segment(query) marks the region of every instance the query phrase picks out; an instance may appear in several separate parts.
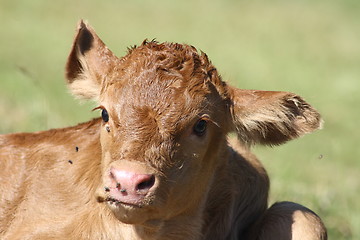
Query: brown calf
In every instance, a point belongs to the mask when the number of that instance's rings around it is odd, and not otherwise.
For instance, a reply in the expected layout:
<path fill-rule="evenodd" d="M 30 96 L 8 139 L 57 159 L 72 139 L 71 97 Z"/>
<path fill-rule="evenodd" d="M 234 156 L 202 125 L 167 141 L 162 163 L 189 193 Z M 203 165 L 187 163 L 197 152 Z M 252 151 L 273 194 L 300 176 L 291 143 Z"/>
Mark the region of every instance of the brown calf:
<path fill-rule="evenodd" d="M 102 118 L 72 127 L 41 132 L 0 135 L 0 239 L 172 239 L 326 239 L 326 231 L 319 217 L 307 208 L 291 202 L 278 203 L 267 209 L 269 182 L 266 172 L 259 161 L 249 152 L 249 146 L 257 143 L 271 145 L 277 145 L 318 129 L 321 121 L 319 114 L 299 96 L 291 93 L 242 90 L 230 86 L 223 82 L 206 55 L 187 45 L 144 41 L 141 46 L 131 48 L 125 57 L 117 58 L 102 42 L 91 27 L 80 22 L 66 68 L 66 76 L 70 88 L 77 97 L 97 99 Z M 227 141 L 227 134 L 237 132 L 238 140 Z"/>

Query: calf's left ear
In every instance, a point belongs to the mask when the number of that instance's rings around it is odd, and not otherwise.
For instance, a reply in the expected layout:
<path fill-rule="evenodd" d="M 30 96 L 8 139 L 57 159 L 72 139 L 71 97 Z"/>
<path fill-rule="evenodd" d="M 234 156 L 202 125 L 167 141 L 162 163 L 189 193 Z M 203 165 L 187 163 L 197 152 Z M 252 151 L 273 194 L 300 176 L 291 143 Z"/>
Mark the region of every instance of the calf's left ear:
<path fill-rule="evenodd" d="M 119 60 L 105 45 L 92 28 L 81 20 L 78 25 L 77 31 L 70 54 L 69 55 L 66 66 L 66 77 L 68 85 L 73 94 L 79 98 L 92 99 L 98 100 L 98 99 L 102 85 L 112 70 Z"/>
<path fill-rule="evenodd" d="M 231 99 L 231 112 L 234 129 L 237 133 L 239 139 L 248 144 L 255 144 L 257 143 L 269 145 L 277 145 L 311 132 L 317 129 L 321 128 L 322 121 L 319 113 L 299 96 L 292 93 L 286 92 L 259 91 L 253 90 L 243 90 L 230 87 L 228 91 Z"/>

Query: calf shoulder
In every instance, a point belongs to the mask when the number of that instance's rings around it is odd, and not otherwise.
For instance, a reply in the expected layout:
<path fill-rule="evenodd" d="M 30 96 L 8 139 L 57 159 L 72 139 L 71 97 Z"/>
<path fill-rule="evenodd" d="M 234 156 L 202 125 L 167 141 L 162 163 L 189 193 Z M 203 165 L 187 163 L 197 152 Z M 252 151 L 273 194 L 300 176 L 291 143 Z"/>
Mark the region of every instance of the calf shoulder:
<path fill-rule="evenodd" d="M 70 223 L 72 216 L 76 216 L 77 212 L 88 207 L 90 203 L 95 202 L 94 192 L 100 178 L 99 172 L 101 157 L 99 138 L 100 120 L 96 119 L 92 121 L 72 127 L 33 133 L 24 133 L 0 135 L 0 190 L 1 194 L 0 199 L 0 239 L 16 239 L 21 236 L 30 238 L 39 235 L 42 231 L 55 232 L 64 228 L 66 224 Z"/>

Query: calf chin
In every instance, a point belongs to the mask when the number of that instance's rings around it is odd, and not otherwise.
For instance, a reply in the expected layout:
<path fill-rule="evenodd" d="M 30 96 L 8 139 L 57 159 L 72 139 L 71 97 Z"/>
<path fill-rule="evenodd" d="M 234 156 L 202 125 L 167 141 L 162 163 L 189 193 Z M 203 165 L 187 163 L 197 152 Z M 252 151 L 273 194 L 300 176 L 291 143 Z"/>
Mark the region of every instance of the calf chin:
<path fill-rule="evenodd" d="M 149 220 L 150 216 L 152 216 L 153 215 L 149 209 L 150 208 L 145 208 L 134 206 L 129 205 L 121 203 L 115 203 L 107 202 L 107 204 L 110 209 L 113 213 L 116 218 L 123 223 L 128 224 L 138 225 L 142 225 Z"/>

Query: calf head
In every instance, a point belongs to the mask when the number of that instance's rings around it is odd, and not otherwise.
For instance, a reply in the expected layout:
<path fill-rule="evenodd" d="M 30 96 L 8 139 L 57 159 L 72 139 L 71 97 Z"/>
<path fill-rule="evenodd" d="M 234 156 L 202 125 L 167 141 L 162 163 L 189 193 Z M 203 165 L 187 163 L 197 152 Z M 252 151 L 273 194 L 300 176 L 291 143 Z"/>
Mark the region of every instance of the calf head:
<path fill-rule="evenodd" d="M 175 216 L 197 214 L 195 210 L 206 200 L 206 196 L 216 168 L 225 163 L 228 150 L 226 136 L 229 132 L 236 132 L 240 140 L 247 144 L 279 144 L 319 128 L 320 120 L 319 114 L 299 96 L 289 93 L 242 90 L 231 87 L 222 81 L 217 71 L 204 53 L 200 53 L 192 46 L 170 43 L 158 43 L 154 41 L 144 41 L 140 46 L 131 48 L 126 56 L 118 58 L 106 47 L 90 26 L 80 22 L 66 68 L 66 75 L 69 87 L 77 97 L 95 99 L 100 105 L 102 120 L 100 141 L 102 153 L 101 165 L 102 183 L 97 192 L 97 199 L 108 206 L 119 220 L 126 223 L 141 224 L 149 220 L 160 219 L 166 220 Z"/>

